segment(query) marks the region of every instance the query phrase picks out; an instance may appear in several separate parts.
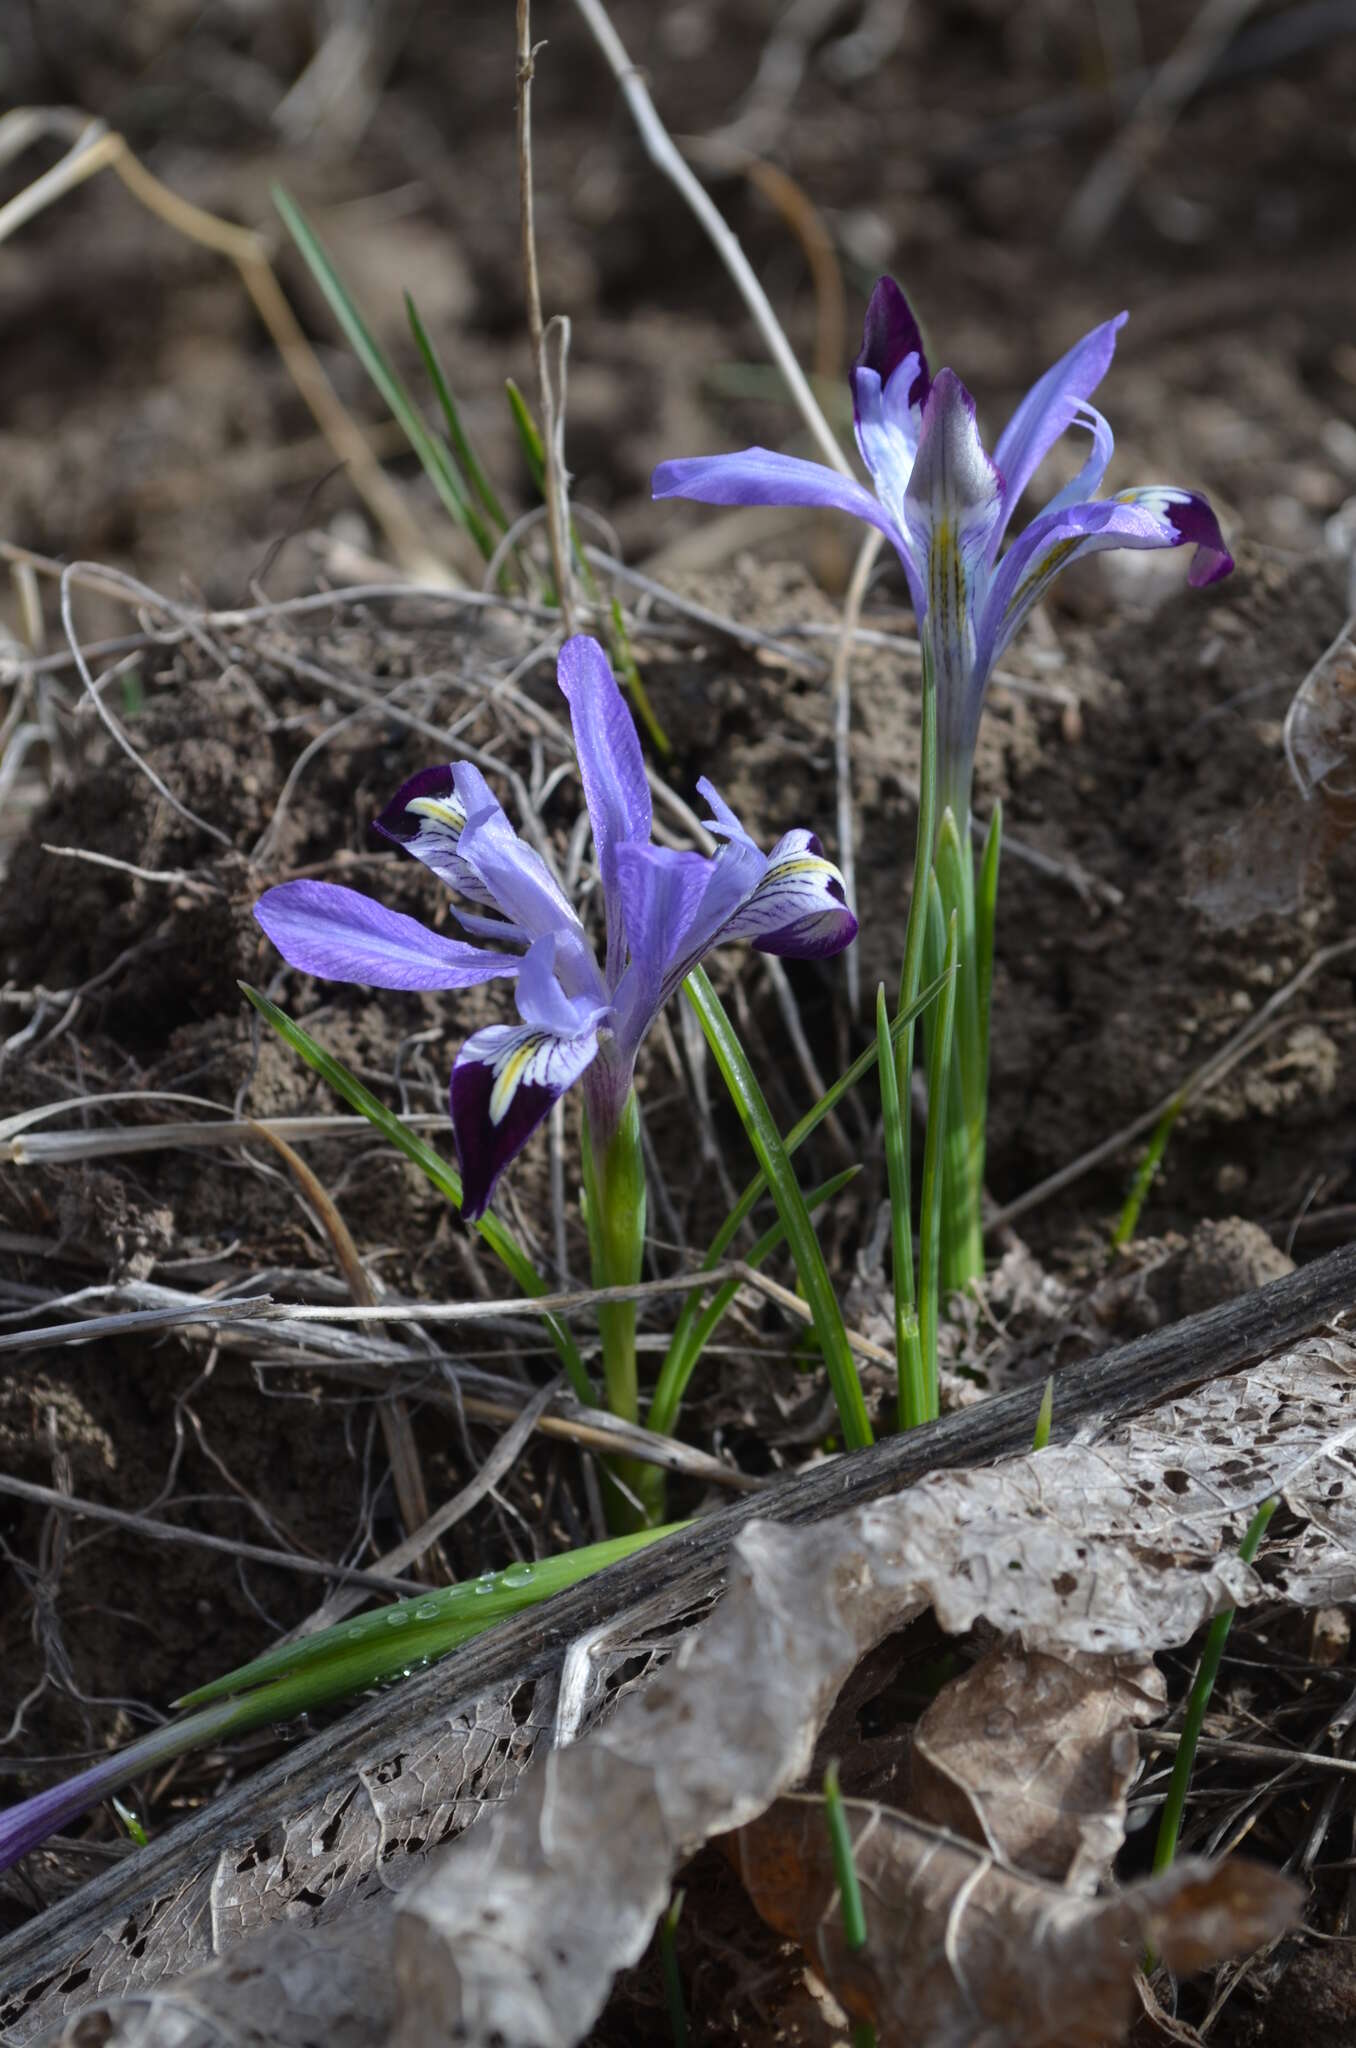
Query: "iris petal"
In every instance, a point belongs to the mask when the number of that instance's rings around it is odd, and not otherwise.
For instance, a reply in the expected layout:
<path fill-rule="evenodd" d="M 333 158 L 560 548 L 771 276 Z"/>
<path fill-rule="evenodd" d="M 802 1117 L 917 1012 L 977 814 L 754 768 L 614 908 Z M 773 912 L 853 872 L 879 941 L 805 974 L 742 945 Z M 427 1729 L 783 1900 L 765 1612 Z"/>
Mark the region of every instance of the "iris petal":
<path fill-rule="evenodd" d="M 652 821 L 652 804 L 637 732 L 603 649 L 596 640 L 580 634 L 565 642 L 558 661 L 558 681 L 570 707 L 572 727 L 606 907 L 608 983 L 614 986 L 622 970 L 625 937 L 616 871 L 616 849 L 624 844 L 649 843 Z"/>
<path fill-rule="evenodd" d="M 465 808 L 456 790 L 452 765 L 426 768 L 407 780 L 373 823 L 373 830 L 427 865 L 448 886 L 475 901 L 491 905 L 493 900 L 474 869 L 459 855 L 459 843 L 467 820 Z"/>
<path fill-rule="evenodd" d="M 467 817 L 458 842 L 459 857 L 473 868 L 489 896 L 506 918 L 531 940 L 551 932 L 570 930 L 582 937 L 582 928 L 570 903 L 539 854 L 520 839 L 498 801 L 474 765 L 459 761 L 454 768 L 456 791 Z"/>
<path fill-rule="evenodd" d="M 302 880 L 273 887 L 253 906 L 256 919 L 290 965 L 320 978 L 387 989 L 434 990 L 468 987 L 491 979 L 517 977 L 521 961 L 436 934 L 413 918 L 390 909 L 352 889 L 319 881 Z"/>
<path fill-rule="evenodd" d="M 721 933 L 721 939 L 746 938 L 760 951 L 785 957 L 828 958 L 845 949 L 857 935 L 858 923 L 848 906 L 842 873 L 824 854 L 817 836 L 800 828 L 784 835 L 767 858 L 765 871 L 750 895 Z"/>
<path fill-rule="evenodd" d="M 598 1028 L 565 1038 L 530 1024 L 516 1026 L 492 1026 L 474 1034 L 460 1049 L 451 1078 L 450 1105 L 463 1182 L 462 1214 L 472 1221 L 484 1213 L 498 1178 L 548 1114 L 552 1104 L 580 1078 L 598 1053 Z"/>
<path fill-rule="evenodd" d="M 994 575 L 979 626 L 976 662 L 985 677 L 1057 575 L 1069 563 L 1091 553 L 1115 549 L 1151 550 L 1178 547 L 1198 536 L 1180 529 L 1171 514 L 1191 523 L 1197 506 L 1205 507 L 1220 552 L 1224 543 L 1207 505 L 1190 492 L 1126 492 L 1117 497 L 1058 509 L 1034 519 L 1008 550 Z M 1216 552 L 1213 543 L 1201 543 L 1208 548 L 1207 560 Z"/>
<path fill-rule="evenodd" d="M 994 460 L 1004 482 L 1004 528 L 1034 473 L 1047 452 L 1073 422 L 1083 404 L 1102 381 L 1114 355 L 1117 333 L 1128 317 L 1124 312 L 1088 332 L 1031 387 L 1015 410 L 994 451 Z M 995 554 L 1004 529 L 999 528 L 992 543 Z M 1095 484 L 1081 495 L 1088 496 Z"/>

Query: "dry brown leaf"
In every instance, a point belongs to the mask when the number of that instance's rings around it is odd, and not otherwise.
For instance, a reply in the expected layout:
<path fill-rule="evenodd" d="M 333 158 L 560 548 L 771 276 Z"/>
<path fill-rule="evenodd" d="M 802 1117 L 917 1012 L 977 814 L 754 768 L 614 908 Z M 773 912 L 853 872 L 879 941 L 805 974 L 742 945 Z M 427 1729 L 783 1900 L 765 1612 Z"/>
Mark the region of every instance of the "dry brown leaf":
<path fill-rule="evenodd" d="M 1126 1797 L 1140 1764 L 1134 1728 L 1157 1719 L 1166 1710 L 1166 1683 L 1151 1659 L 1079 1655 L 1063 1658 L 1004 1642 L 941 1690 L 918 1722 L 912 1749 L 909 1810 L 915 1817 L 958 1834 L 1036 1875 L 1089 1894 L 1108 1873 L 1124 1838 Z"/>
<path fill-rule="evenodd" d="M 738 1837 L 738 1865 L 758 1912 L 778 1931 L 799 1941 L 849 2014 L 873 2022 L 885 2040 L 934 2048 L 1102 2048 L 1122 2038 L 1133 2013 L 1133 1974 L 1147 1946 L 1182 1974 L 1252 1950 L 1282 1932 L 1299 1914 L 1303 1889 L 1279 1874 L 1237 1858 L 1216 1866 L 1188 1859 L 1162 1875 L 1101 1898 L 1084 1898 L 1025 1874 L 969 1842 L 875 1804 L 845 1801 L 865 1910 L 867 1944 L 854 1954 L 846 1946 L 822 1800 L 806 1796 L 783 1798 Z"/>

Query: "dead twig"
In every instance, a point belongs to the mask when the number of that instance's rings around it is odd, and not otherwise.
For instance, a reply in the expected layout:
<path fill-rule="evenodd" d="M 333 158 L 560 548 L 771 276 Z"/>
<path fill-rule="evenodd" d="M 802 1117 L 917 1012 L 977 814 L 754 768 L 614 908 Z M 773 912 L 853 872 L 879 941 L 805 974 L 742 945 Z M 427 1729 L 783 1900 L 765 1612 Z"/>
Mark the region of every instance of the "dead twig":
<path fill-rule="evenodd" d="M 535 232 L 531 124 L 531 91 L 536 49 L 531 40 L 530 0 L 516 0 L 517 50 L 516 70 L 517 142 L 522 253 L 526 310 L 540 397 L 545 470 L 544 491 L 553 575 L 563 628 L 567 637 L 576 632 L 563 448 L 566 358 L 569 338 L 569 321 L 552 319 L 552 360 L 548 360 L 547 333 L 543 326 Z"/>
<path fill-rule="evenodd" d="M 430 1553 L 441 1555 L 441 1537 L 498 1485 L 515 1464 L 562 1385 L 559 1375 L 528 1402 L 467 1484 L 411 1532 L 407 1539 L 379 1558 L 374 1569 L 383 1573 L 397 1573 Z M 362 1603 L 360 1594 L 340 1589 L 330 1595 L 296 1634 L 309 1634 L 345 1618 Z"/>
<path fill-rule="evenodd" d="M 650 160 L 672 183 L 704 229 L 737 286 L 788 389 L 790 395 L 825 461 L 842 474 L 852 475 L 851 467 L 827 422 L 781 326 L 738 241 L 663 126 L 640 72 L 632 63 L 600 0 L 576 0 L 576 4 L 618 83 Z"/>
<path fill-rule="evenodd" d="M 264 1124 L 248 1122 L 249 1133 L 262 1139 L 277 1153 L 316 1214 L 330 1242 L 355 1305 L 370 1308 L 376 1307 L 375 1295 L 354 1240 L 334 1200 L 316 1174 L 284 1138 Z M 377 1404 L 400 1515 L 409 1538 L 430 1528 L 428 1495 L 421 1461 L 407 1403 L 399 1395 L 387 1395 Z M 398 1564 L 424 1559 L 426 1567 L 419 1574 L 429 1583 L 453 1576 L 447 1560 L 437 1545 L 436 1532 L 407 1556 L 402 1545 Z"/>
<path fill-rule="evenodd" d="M 409 1585 L 388 1574 L 335 1564 L 296 1553 L 220 1537 L 81 1498 L 6 1474 L 0 1474 L 0 1494 L 116 1526 L 154 1541 L 202 1548 L 243 1560 L 315 1577 L 345 1580 L 374 1591 L 405 1597 L 410 1591 Z"/>

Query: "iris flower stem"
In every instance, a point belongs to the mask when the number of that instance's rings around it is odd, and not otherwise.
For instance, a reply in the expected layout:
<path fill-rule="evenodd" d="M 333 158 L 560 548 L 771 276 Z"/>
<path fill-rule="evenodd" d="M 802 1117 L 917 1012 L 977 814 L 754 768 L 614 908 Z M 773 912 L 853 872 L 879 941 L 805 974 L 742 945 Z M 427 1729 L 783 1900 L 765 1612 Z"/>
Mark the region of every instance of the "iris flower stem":
<path fill-rule="evenodd" d="M 647 1195 L 638 1108 L 634 1091 L 629 1091 L 615 1129 L 608 1133 L 600 1115 L 585 1110 L 583 1157 L 586 1212 L 594 1287 L 632 1286 L 642 1277 Z M 600 1303 L 597 1311 L 606 1399 L 611 1412 L 632 1423 L 639 1420 L 635 1302 Z M 662 1518 L 664 1485 L 662 1470 L 631 1460 L 616 1460 L 610 1468 L 626 1490 L 608 1489 L 608 1518 L 619 1531 L 636 1524 L 638 1509 L 626 1494 L 635 1495 L 642 1521 L 655 1522 Z"/>
<path fill-rule="evenodd" d="M 946 1146 L 951 1109 L 949 1080 L 954 1068 L 954 1020 L 957 1001 L 957 919 L 951 913 L 941 962 L 948 976 L 929 1031 L 927 1082 L 929 1111 L 925 1143 L 921 1206 L 919 1293 L 923 1357 L 927 1375 L 927 1416 L 933 1420 L 939 1412 L 938 1334 L 943 1251 L 946 1240 L 945 1185 Z M 930 881 L 929 917 L 935 946 L 941 947 L 942 913 L 940 894 L 934 872 Z"/>
<path fill-rule="evenodd" d="M 910 1021 L 895 1039 L 893 1088 L 881 1074 L 890 1188 L 899 1426 L 904 1429 L 928 1418 L 927 1373 L 919 1314 L 922 1279 L 914 1274 L 911 1173 L 912 1075 L 914 1060 L 915 1027 Z M 935 829 L 937 744 L 937 691 L 931 655 L 924 641 L 918 814 L 914 866 L 896 1014 L 903 1015 L 916 1001 L 926 953 L 931 852 Z"/>
<path fill-rule="evenodd" d="M 959 1291 L 983 1274 L 981 1201 L 984 1151 L 986 1054 L 984 1044 L 980 951 L 973 856 L 967 831 L 963 839 L 956 814 L 949 805 L 944 809 L 938 832 L 935 869 L 941 897 L 942 922 L 934 927 L 930 959 L 940 965 L 939 950 L 953 914 L 957 923 L 957 990 L 944 1177 L 945 1184 L 941 1284 L 945 1292 Z"/>
<path fill-rule="evenodd" d="M 877 994 L 877 1027 L 883 1128 L 891 1212 L 893 1290 L 894 1294 L 898 1425 L 901 1430 L 915 1427 L 929 1419 L 928 1389 L 915 1287 L 905 1125 L 889 1032 L 890 1028 L 883 983 Z"/>

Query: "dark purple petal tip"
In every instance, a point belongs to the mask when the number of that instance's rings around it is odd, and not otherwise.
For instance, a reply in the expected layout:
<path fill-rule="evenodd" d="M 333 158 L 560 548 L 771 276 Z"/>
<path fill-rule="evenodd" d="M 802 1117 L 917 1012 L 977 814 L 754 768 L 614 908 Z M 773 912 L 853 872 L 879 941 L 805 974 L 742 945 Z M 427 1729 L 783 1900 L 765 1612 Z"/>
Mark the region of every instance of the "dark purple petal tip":
<path fill-rule="evenodd" d="M 1194 544 L 1196 551 L 1188 577 L 1189 584 L 1196 588 L 1206 587 L 1228 576 L 1235 566 L 1224 540 L 1216 515 L 1206 499 L 1198 493 L 1185 494 L 1165 507 L 1166 515 L 1179 536 L 1182 544 Z"/>
<path fill-rule="evenodd" d="M 905 357 L 916 353 L 919 365 L 907 396 L 909 406 L 924 404 L 930 387 L 930 377 L 921 333 L 904 294 L 893 278 L 884 275 L 874 286 L 865 317 L 862 347 L 853 369 L 870 369 L 878 375 L 883 388 Z"/>
<path fill-rule="evenodd" d="M 453 771 L 450 764 L 423 769 L 407 780 L 372 823 L 371 831 L 403 849 L 420 831 L 420 818 L 409 814 L 409 804 L 420 798 L 446 799 L 454 793 Z"/>
<path fill-rule="evenodd" d="M 818 911 L 752 941 L 756 950 L 781 957 L 804 959 L 821 959 L 833 957 L 852 944 L 858 933 L 858 921 L 851 911 L 844 907 L 836 912 Z M 830 894 L 841 900 L 844 893 L 838 885 L 830 885 Z"/>
<path fill-rule="evenodd" d="M 490 1119 L 489 1104 L 496 1077 L 493 1066 L 479 1060 L 462 1060 L 454 1067 L 450 1087 L 450 1106 L 463 1184 L 462 1216 L 472 1222 L 484 1216 L 499 1176 L 518 1154 L 547 1115 L 560 1091 L 524 1082 L 515 1091 L 506 1114 L 496 1126 Z"/>

